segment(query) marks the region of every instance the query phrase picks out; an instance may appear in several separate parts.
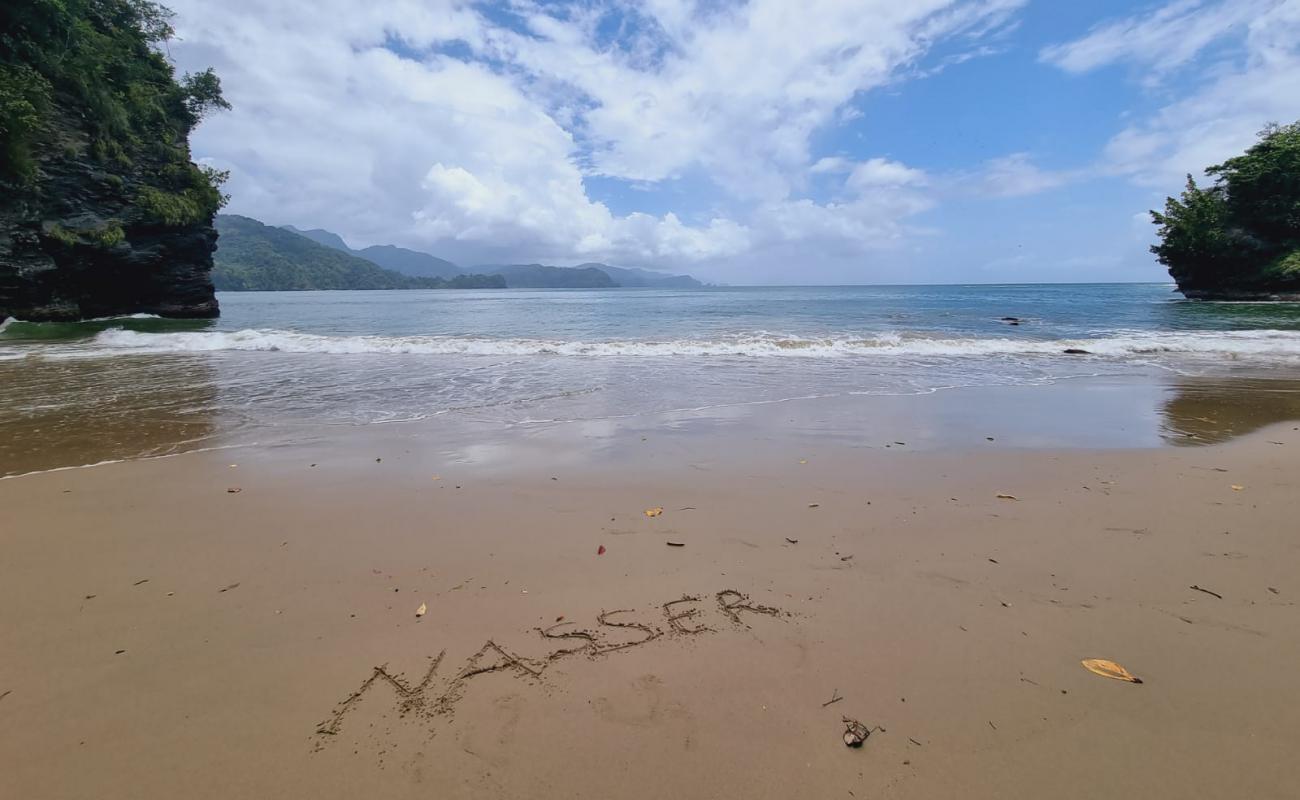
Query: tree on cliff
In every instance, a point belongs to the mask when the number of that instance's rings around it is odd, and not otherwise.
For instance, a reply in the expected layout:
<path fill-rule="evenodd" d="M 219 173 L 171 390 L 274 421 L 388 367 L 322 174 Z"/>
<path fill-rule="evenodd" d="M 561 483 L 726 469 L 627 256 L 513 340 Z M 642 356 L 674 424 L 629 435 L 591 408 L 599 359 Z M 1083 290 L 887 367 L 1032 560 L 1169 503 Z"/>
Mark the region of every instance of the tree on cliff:
<path fill-rule="evenodd" d="M 0 312 L 40 318 L 72 318 L 89 313 L 116 313 L 151 310 L 161 314 L 211 316 L 217 312 L 208 275 L 215 236 L 211 221 L 225 199 L 219 188 L 226 174 L 191 163 L 188 139 L 191 130 L 211 109 L 228 108 L 217 76 L 210 70 L 178 78 L 160 48 L 172 34 L 171 11 L 149 0 L 3 0 L 0 4 Z"/>
<path fill-rule="evenodd" d="M 1199 188 L 1190 175 L 1180 199 L 1168 198 L 1163 213 L 1151 211 L 1161 242 L 1151 248 L 1183 290 L 1195 296 L 1227 296 L 1300 291 L 1300 121 L 1286 126 L 1271 125 L 1259 134 L 1259 141 L 1242 155 L 1205 170 L 1214 180 L 1213 186 Z"/>

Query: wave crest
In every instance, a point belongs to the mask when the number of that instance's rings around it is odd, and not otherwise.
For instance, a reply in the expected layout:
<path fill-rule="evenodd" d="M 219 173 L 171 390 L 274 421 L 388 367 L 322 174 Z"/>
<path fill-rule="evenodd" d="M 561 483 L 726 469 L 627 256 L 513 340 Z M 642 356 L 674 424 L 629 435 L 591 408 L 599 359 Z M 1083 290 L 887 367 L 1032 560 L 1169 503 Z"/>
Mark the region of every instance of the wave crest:
<path fill-rule="evenodd" d="M 521 356 L 534 355 L 613 357 L 731 356 L 742 357 L 809 357 L 932 356 L 936 357 L 1061 355 L 1067 349 L 1079 349 L 1096 356 L 1117 357 L 1163 354 L 1210 355 L 1234 357 L 1300 357 L 1300 332 L 1275 330 L 1216 332 L 1123 332 L 1096 338 L 1041 340 L 998 337 L 976 338 L 937 338 L 914 334 L 886 333 L 867 336 L 805 337 L 763 333 L 704 339 L 577 341 L 467 336 L 327 336 L 280 330 L 250 329 L 228 332 L 181 332 L 151 333 L 114 329 L 101 332 L 92 340 L 99 353 L 190 353 L 238 351 L 349 355 L 380 354 Z"/>

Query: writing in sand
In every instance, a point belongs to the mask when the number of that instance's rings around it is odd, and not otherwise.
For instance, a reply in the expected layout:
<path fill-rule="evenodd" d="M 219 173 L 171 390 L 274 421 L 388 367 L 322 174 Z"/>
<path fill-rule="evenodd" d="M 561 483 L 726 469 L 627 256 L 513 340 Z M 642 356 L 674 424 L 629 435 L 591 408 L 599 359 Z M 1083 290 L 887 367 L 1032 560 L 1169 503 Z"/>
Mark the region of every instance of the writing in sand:
<path fill-rule="evenodd" d="M 508 673 L 519 679 L 532 682 L 540 681 L 548 667 L 563 659 L 578 656 L 595 658 L 645 645 L 662 637 L 681 637 L 716 632 L 707 622 L 708 609 L 713 605 L 700 595 L 685 595 L 662 604 L 658 610 L 663 616 L 662 627 L 628 617 L 634 610 L 622 609 L 600 612 L 596 618 L 596 630 L 575 627 L 575 623 L 562 621 L 535 631 L 555 649 L 541 657 L 524 657 L 489 639 L 448 679 L 438 680 L 437 673 L 446 656 L 446 649 L 433 658 L 417 684 L 389 671 L 385 665 L 376 666 L 360 686 L 337 705 L 329 717 L 318 725 L 316 731 L 319 747 L 340 732 L 347 717 L 375 686 L 387 686 L 393 691 L 398 716 L 431 722 L 450 716 L 475 678 L 490 673 Z M 725 589 L 713 595 L 717 613 L 733 626 L 748 627 L 744 614 L 781 617 L 780 609 L 754 603 L 740 591 Z M 618 632 L 634 636 L 631 640 L 613 641 L 609 634 Z"/>

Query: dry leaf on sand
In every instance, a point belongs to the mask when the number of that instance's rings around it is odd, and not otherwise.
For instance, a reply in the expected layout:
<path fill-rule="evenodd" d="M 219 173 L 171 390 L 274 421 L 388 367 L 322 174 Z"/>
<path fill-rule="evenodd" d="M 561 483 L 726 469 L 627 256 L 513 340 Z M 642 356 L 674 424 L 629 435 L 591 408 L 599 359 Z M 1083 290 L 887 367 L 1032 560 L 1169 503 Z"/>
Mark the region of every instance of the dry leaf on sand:
<path fill-rule="evenodd" d="M 648 517 L 652 517 L 650 518 L 661 516 L 664 510 L 662 507 L 654 507 L 654 508 L 645 509 L 644 514 Z"/>
<path fill-rule="evenodd" d="M 1137 684 L 1144 683 L 1141 679 L 1133 675 L 1122 666 L 1112 661 L 1103 659 L 1086 659 L 1081 662 L 1084 667 L 1095 674 L 1105 677 Z"/>
<path fill-rule="evenodd" d="M 423 617 L 427 612 L 427 603 L 421 603 L 414 614 L 418 617 Z"/>
<path fill-rule="evenodd" d="M 1019 499 L 1015 496 L 1010 494 L 998 494 L 997 497 L 999 499 L 1006 500 L 1010 500 L 1014 501 Z"/>

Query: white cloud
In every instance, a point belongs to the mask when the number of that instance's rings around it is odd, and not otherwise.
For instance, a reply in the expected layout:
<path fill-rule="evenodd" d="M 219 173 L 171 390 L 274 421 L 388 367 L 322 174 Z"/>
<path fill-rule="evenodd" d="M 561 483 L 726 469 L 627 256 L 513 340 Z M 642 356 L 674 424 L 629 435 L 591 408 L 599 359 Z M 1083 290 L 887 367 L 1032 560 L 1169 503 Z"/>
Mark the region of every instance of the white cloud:
<path fill-rule="evenodd" d="M 809 144 L 818 129 L 851 118 L 855 96 L 890 83 L 941 39 L 960 36 L 972 42 L 1003 27 L 1025 0 L 863 0 L 859 2 L 759 0 L 737 5 L 660 0 L 637 4 L 615 0 L 563 5 L 518 0 L 509 7 L 525 21 L 512 27 L 460 0 L 282 0 L 172 1 L 179 36 L 170 49 L 182 69 L 217 68 L 234 109 L 205 121 L 193 140 L 196 155 L 231 171 L 232 212 L 339 231 L 358 244 L 390 242 L 420 247 L 466 263 L 523 259 L 599 259 L 662 266 L 750 257 L 758 248 L 793 243 L 861 252 L 892 246 L 908 233 L 907 218 L 931 206 L 923 173 L 888 159 L 814 161 Z M 599 175 L 632 188 L 652 188 L 688 174 L 710 189 L 698 206 L 724 209 L 710 213 L 616 213 L 590 194 L 589 180 Z M 812 174 L 826 175 L 836 199 L 819 203 L 801 196 Z M 611 43 L 597 24 L 610 10 L 625 15 L 624 35 Z"/>
<path fill-rule="evenodd" d="M 1048 171 L 1036 166 L 1030 154 L 1021 152 L 989 160 L 975 177 L 975 183 L 978 192 L 995 197 L 1016 197 L 1032 195 L 1060 187 L 1071 181 L 1078 174 L 1066 171 Z"/>
<path fill-rule="evenodd" d="M 1082 73 L 1120 62 L 1133 62 L 1152 70 L 1154 77 L 1185 65 L 1212 43 L 1234 33 L 1238 33 L 1253 20 L 1284 3 L 1284 0 L 1220 0 L 1214 3 L 1203 0 L 1175 0 L 1146 14 L 1107 22 L 1097 26 L 1086 36 L 1076 41 L 1047 47 L 1040 54 L 1041 59 L 1072 73 Z"/>
<path fill-rule="evenodd" d="M 1300 113 L 1300 0 L 1228 0 L 1216 3 L 1178 1 L 1145 16 L 1108 23 L 1081 40 L 1045 50 L 1043 58 L 1075 73 L 1124 60 L 1163 72 L 1180 66 L 1193 73 L 1181 97 L 1134 121 L 1113 137 L 1106 147 L 1099 169 L 1103 172 L 1131 176 L 1138 184 L 1175 191 L 1186 173 L 1198 174 L 1206 167 L 1242 151 L 1254 141 L 1257 132 L 1268 122 L 1292 122 Z M 1220 41 L 1233 45 L 1207 64 L 1190 64 L 1193 55 Z"/>

